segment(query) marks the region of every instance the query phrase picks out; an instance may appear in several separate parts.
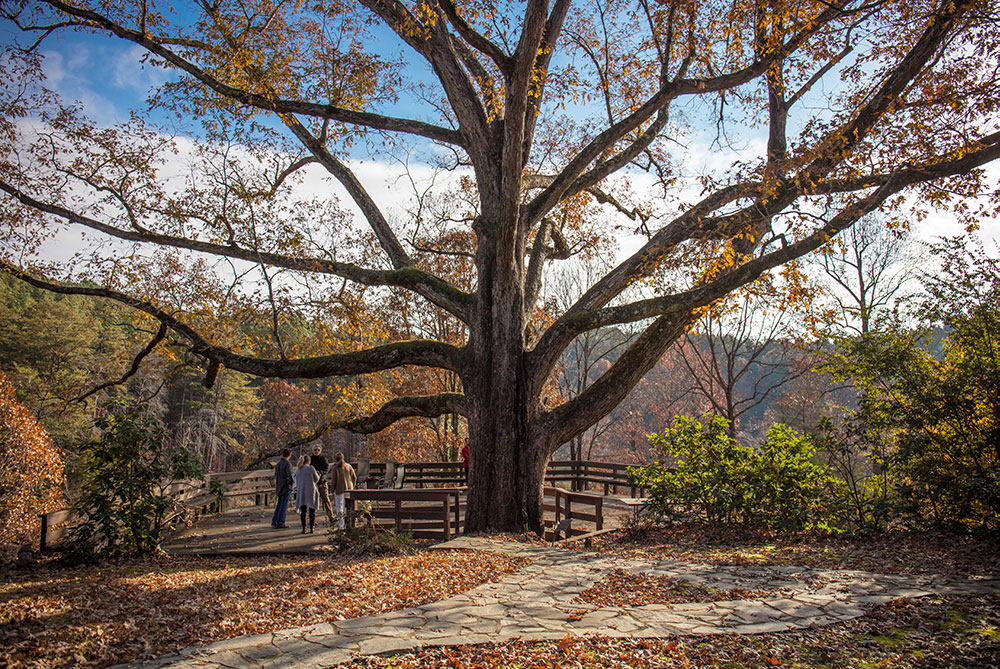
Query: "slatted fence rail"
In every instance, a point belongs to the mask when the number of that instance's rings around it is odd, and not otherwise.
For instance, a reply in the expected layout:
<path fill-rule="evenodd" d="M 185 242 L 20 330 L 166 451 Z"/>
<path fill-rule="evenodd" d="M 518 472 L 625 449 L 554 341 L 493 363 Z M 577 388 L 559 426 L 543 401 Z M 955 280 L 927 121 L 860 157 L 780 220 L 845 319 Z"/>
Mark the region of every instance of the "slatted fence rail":
<path fill-rule="evenodd" d="M 569 482 L 574 491 L 588 491 L 591 485 L 603 487 L 604 494 L 619 494 L 619 489 L 628 489 L 631 497 L 645 496 L 647 488 L 638 484 L 628 473 L 628 468 L 635 465 L 589 461 L 551 461 L 546 471 L 545 480 L 550 483 L 563 482 Z"/>
<path fill-rule="evenodd" d="M 546 521 L 551 516 L 553 531 L 560 526 L 561 521 L 568 521 L 569 529 L 564 533 L 568 536 L 582 535 L 603 529 L 603 496 L 592 493 L 567 491 L 554 486 L 548 486 L 543 489 L 543 509 L 546 515 Z"/>
<path fill-rule="evenodd" d="M 208 513 L 224 511 L 226 501 L 241 497 L 254 497 L 254 505 L 268 505 L 274 496 L 274 478 L 272 470 L 254 470 L 252 471 L 211 474 L 200 478 L 173 482 L 164 487 L 164 493 L 172 497 L 176 505 L 177 515 L 188 514 L 195 518 Z M 66 536 L 77 520 L 71 509 L 63 509 L 45 514 L 40 514 L 40 549 L 45 550 L 54 546 Z M 217 481 L 225 487 L 221 497 L 213 490 L 213 481 Z"/>
<path fill-rule="evenodd" d="M 551 461 L 546 471 L 545 482 L 553 487 L 545 489 L 549 499 L 546 509 L 556 515 L 556 522 L 567 519 L 581 523 L 596 524 L 594 518 L 601 516 L 601 507 L 584 500 L 599 499 L 598 495 L 577 496 L 594 486 L 603 487 L 604 494 L 616 494 L 621 490 L 628 489 L 633 498 L 646 495 L 645 487 L 637 485 L 628 473 L 626 464 L 588 461 Z M 168 488 L 178 504 L 196 517 L 205 513 L 222 511 L 228 501 L 243 497 L 253 497 L 255 506 L 268 506 L 274 503 L 273 467 L 252 471 L 211 474 L 199 479 L 172 483 Z M 445 495 L 459 512 L 459 516 L 449 521 L 447 531 L 452 534 L 460 531 L 464 521 L 464 495 L 455 497 L 453 492 L 466 486 L 466 473 L 462 462 L 417 462 L 403 464 L 405 468 L 404 489 L 393 491 L 408 493 L 419 491 L 430 493 L 430 498 L 400 498 L 400 503 L 407 506 L 418 503 L 444 505 Z M 74 520 L 70 511 L 65 509 L 40 516 L 42 527 L 40 542 L 43 548 L 50 547 L 63 538 Z M 369 472 L 369 486 L 374 488 L 383 480 L 386 469 L 385 462 L 371 462 Z M 438 511 L 434 518 L 412 517 L 397 514 L 386 518 L 394 523 L 432 521 L 440 523 Z M 560 489 L 555 499 L 549 493 L 556 483 L 569 483 L 573 497 L 566 497 L 568 492 Z M 220 498 L 211 487 L 214 480 L 226 487 Z M 440 528 L 426 531 L 440 532 L 445 530 L 443 524 Z M 580 506 L 591 507 L 590 511 L 581 510 Z"/>
<path fill-rule="evenodd" d="M 464 529 L 465 507 L 465 488 L 425 488 L 421 489 L 394 489 L 374 490 L 360 489 L 347 492 L 347 499 L 350 509 L 356 509 L 360 504 L 368 507 L 376 527 L 411 533 L 414 538 L 446 541 Z"/>
<path fill-rule="evenodd" d="M 274 472 L 270 469 L 242 472 L 233 472 L 206 475 L 203 494 L 212 495 L 211 488 L 213 481 L 221 484 L 226 490 L 222 493 L 223 507 L 220 511 L 225 509 L 225 501 L 243 497 L 253 497 L 255 506 L 269 505 L 275 493 Z"/>
<path fill-rule="evenodd" d="M 638 485 L 628 473 L 629 464 L 588 461 L 551 461 L 546 471 L 545 479 L 546 483 L 569 483 L 574 491 L 588 491 L 592 485 L 603 489 L 605 494 L 618 494 L 627 489 L 632 497 L 644 496 L 647 490 L 644 486 Z M 405 467 L 404 485 L 420 488 L 428 485 L 441 487 L 467 485 L 465 466 L 460 462 L 402 462 Z M 385 463 L 374 463 L 370 464 L 369 487 L 375 487 L 384 477 Z"/>
<path fill-rule="evenodd" d="M 417 488 L 424 488 L 426 484 L 432 487 L 461 486 L 466 485 L 466 472 L 462 462 L 421 462 L 419 463 L 405 463 L 405 470 L 404 485 L 412 485 Z"/>

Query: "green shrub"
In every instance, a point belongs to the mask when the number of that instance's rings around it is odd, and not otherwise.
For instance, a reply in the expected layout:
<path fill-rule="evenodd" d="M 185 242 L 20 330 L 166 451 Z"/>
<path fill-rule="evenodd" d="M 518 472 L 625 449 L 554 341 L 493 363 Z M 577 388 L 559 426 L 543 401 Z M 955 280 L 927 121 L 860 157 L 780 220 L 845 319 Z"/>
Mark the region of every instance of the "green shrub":
<path fill-rule="evenodd" d="M 71 532 L 63 551 L 63 559 L 71 563 L 95 561 L 98 556 L 116 558 L 155 551 L 174 521 L 175 502 L 165 491 L 173 481 L 201 476 L 201 464 L 187 451 L 167 449 L 165 432 L 160 424 L 146 414 L 145 406 L 118 401 L 110 405 L 105 416 L 96 422 L 102 433 L 99 439 L 84 446 L 83 453 L 87 463 L 86 477 L 79 497 L 74 502 L 73 509 L 80 522 Z"/>
<path fill-rule="evenodd" d="M 886 528 L 897 519 L 898 498 L 895 471 L 891 466 L 895 460 L 893 447 L 879 429 L 873 428 L 861 410 L 845 413 L 837 423 L 827 418 L 822 419 L 811 436 L 823 461 L 827 464 L 838 481 L 838 497 L 844 514 L 843 524 L 857 530 Z"/>
<path fill-rule="evenodd" d="M 760 449 L 756 449 L 740 444 L 727 434 L 727 421 L 718 416 L 705 415 L 702 419 L 676 415 L 673 425 L 661 435 L 649 435 L 650 442 L 661 458 L 647 467 L 634 468 L 630 470 L 639 482 L 650 488 L 651 510 L 661 519 L 670 521 L 684 518 L 704 521 L 714 526 L 749 525 L 794 530 L 827 524 L 831 517 L 830 501 L 834 483 L 827 469 L 813 461 L 815 450 L 807 438 L 782 425 L 773 425 Z"/>
<path fill-rule="evenodd" d="M 701 517 L 712 525 L 746 521 L 746 512 L 753 507 L 746 496 L 753 491 L 746 485 L 749 474 L 758 466 L 752 461 L 759 456 L 751 449 L 741 446 L 727 434 L 725 420 L 717 416 L 707 416 L 704 422 L 690 416 L 676 416 L 672 426 L 661 435 L 651 434 L 648 438 L 655 452 L 664 457 L 646 467 L 633 469 L 637 480 L 651 489 L 651 510 L 662 519 L 673 520 L 690 516 Z"/>
<path fill-rule="evenodd" d="M 836 513 L 839 487 L 826 466 L 815 462 L 816 450 L 810 439 L 781 424 L 775 424 L 770 427 L 760 448 L 763 469 L 758 477 L 759 493 L 754 497 L 762 503 L 756 511 L 763 521 L 758 524 L 790 530 L 796 530 L 808 527 L 829 525 Z"/>
<path fill-rule="evenodd" d="M 917 304 L 916 321 L 902 321 L 860 337 L 839 339 L 837 354 L 828 359 L 827 368 L 838 381 L 851 380 L 858 390 L 858 408 L 848 419 L 857 421 L 871 438 L 858 449 L 863 455 L 877 448 L 874 464 L 884 468 L 892 522 L 918 528 L 932 527 L 983 532 L 1000 532 L 1000 308 L 1000 262 L 963 237 L 943 240 L 930 250 L 940 260 L 935 271 L 922 277 L 926 296 Z"/>

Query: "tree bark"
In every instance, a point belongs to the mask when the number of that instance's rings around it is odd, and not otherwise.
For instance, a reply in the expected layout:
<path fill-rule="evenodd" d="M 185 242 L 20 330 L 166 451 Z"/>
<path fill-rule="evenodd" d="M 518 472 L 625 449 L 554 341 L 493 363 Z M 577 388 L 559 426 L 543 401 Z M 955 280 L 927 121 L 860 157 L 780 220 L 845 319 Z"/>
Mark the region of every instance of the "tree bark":
<path fill-rule="evenodd" d="M 532 435 L 531 424 L 540 412 L 538 394 L 529 387 L 526 366 L 526 342 L 524 238 L 510 232 L 517 227 L 518 207 L 485 208 L 475 227 L 479 237 L 476 258 L 479 280 L 478 300 L 470 323 L 468 347 L 469 363 L 463 378 L 470 438 L 469 494 L 467 499 L 466 532 L 474 532 L 487 529 L 516 532 L 542 529 L 542 479 L 549 456 L 548 441 Z M 501 198 L 484 197 L 483 202 L 502 202 Z"/>

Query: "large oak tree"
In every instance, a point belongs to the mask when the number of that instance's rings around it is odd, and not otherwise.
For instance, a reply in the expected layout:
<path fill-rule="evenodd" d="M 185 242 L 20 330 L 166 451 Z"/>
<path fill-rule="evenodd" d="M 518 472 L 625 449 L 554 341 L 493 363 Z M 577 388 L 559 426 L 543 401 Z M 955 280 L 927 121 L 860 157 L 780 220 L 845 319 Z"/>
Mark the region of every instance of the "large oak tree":
<path fill-rule="evenodd" d="M 1000 156 L 997 6 L 989 0 L 633 0 L 492 2 L 452 0 L 198 0 L 180 7 L 157 0 L 4 0 L 3 11 L 18 39 L 3 59 L 2 269 L 51 290 L 119 300 L 149 315 L 156 331 L 148 347 L 167 346 L 203 361 L 209 383 L 221 366 L 259 376 L 293 378 L 365 375 L 410 365 L 448 370 L 460 378 L 462 391 L 392 399 L 370 414 L 348 417 L 333 426 L 372 433 L 402 418 L 460 413 L 467 418 L 472 451 L 467 529 L 539 527 L 543 471 L 552 451 L 608 414 L 708 305 L 763 273 L 816 249 L 870 211 L 922 199 L 935 203 L 987 193 L 985 166 Z M 148 106 L 114 127 L 86 118 L 86 105 L 63 105 L 42 79 L 44 44 L 67 33 L 122 42 L 168 73 Z M 418 146 L 464 177 L 450 201 L 456 212 L 445 219 L 475 239 L 455 260 L 472 263 L 474 286 L 464 289 L 433 269 L 451 249 L 420 246 L 417 220 L 396 220 L 375 199 L 359 168 L 362 153 L 399 155 L 403 146 Z M 287 325 L 304 298 L 357 324 L 365 303 L 390 291 L 406 290 L 463 325 L 464 342 L 383 339 L 337 333 L 294 342 Z M 643 237 L 637 249 L 600 276 L 567 310 L 539 318 L 547 266 L 614 228 L 614 215 Z M 601 376 L 569 401 L 549 406 L 544 389 L 561 354 L 582 333 L 629 322 L 644 329 Z M 372 234 L 359 242 L 352 218 L 325 190 L 303 200 L 288 184 L 318 168 L 332 177 Z M 45 243 L 68 227 L 107 241 L 62 266 L 46 259 Z M 684 149 L 739 162 L 692 181 Z M 253 277 L 251 289 L 222 281 L 212 258 L 226 259 L 234 277 Z M 92 63 L 94 82 L 111 77 L 112 62 Z M 258 317 L 270 318 L 269 330 L 249 326 Z M 178 157 L 195 166 L 180 174 Z"/>

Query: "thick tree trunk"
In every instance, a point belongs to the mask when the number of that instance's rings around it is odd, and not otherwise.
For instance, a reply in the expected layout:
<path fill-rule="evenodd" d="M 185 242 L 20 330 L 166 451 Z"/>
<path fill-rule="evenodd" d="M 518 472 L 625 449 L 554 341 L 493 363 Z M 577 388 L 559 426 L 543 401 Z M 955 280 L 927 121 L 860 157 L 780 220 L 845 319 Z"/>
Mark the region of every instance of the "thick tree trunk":
<path fill-rule="evenodd" d="M 529 389 L 525 358 L 525 337 L 523 248 L 513 234 L 501 234 L 503 217 L 499 211 L 485 211 L 477 226 L 480 233 L 477 260 L 480 286 L 478 303 L 469 329 L 468 366 L 463 377 L 470 442 L 469 488 L 467 501 L 466 532 L 489 530 L 519 532 L 527 529 L 540 530 L 542 522 L 542 480 L 549 453 L 545 444 L 532 434 L 531 423 L 540 410 L 537 395 Z"/>
<path fill-rule="evenodd" d="M 493 350 L 489 365 L 478 365 L 471 373 L 466 391 L 470 445 L 469 485 L 466 530 L 472 532 L 487 529 L 502 531 L 521 531 L 529 525 L 529 515 L 526 504 L 531 494 L 532 484 L 528 481 L 525 454 L 529 451 L 527 403 L 521 390 L 523 375 L 519 373 L 520 359 L 518 352 Z"/>
<path fill-rule="evenodd" d="M 534 443 L 526 433 L 518 428 L 523 414 L 523 408 L 507 404 L 501 400 L 470 413 L 470 462 L 465 531 L 472 532 L 487 530 L 521 532 L 528 530 L 540 532 L 542 528 L 542 485 L 545 468 L 548 462 L 548 453 L 541 444 Z"/>

